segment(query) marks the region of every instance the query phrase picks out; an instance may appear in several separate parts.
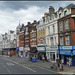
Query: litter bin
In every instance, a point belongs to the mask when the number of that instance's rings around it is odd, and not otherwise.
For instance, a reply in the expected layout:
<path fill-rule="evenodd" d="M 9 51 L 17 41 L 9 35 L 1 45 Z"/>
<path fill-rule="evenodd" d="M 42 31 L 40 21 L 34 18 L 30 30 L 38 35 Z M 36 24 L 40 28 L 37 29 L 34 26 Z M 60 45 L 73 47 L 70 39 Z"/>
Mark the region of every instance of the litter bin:
<path fill-rule="evenodd" d="M 36 58 L 32 58 L 32 61 L 35 62 L 37 61 Z"/>

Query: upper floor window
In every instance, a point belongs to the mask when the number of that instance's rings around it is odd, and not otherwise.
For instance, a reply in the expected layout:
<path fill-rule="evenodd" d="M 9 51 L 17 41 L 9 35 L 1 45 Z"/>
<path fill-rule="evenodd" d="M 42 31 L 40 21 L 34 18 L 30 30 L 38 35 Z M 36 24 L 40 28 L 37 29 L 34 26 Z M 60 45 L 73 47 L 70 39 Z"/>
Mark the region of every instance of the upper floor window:
<path fill-rule="evenodd" d="M 60 31 L 64 30 L 63 29 L 63 23 L 60 23 Z"/>
<path fill-rule="evenodd" d="M 53 24 L 53 32 L 55 32 L 55 28 Z"/>
<path fill-rule="evenodd" d="M 61 12 L 59 15 L 59 18 L 61 18 Z"/>
<path fill-rule="evenodd" d="M 54 42 L 53 37 L 50 38 L 51 42 L 51 46 L 54 46 Z"/>
<path fill-rule="evenodd" d="M 49 46 L 49 38 L 47 38 L 47 43 Z"/>
<path fill-rule="evenodd" d="M 69 28 L 68 23 L 68 21 L 65 21 L 65 29 L 68 29 Z"/>
<path fill-rule="evenodd" d="M 43 44 L 45 44 L 45 38 L 43 38 Z"/>
<path fill-rule="evenodd" d="M 64 11 L 64 16 L 68 15 L 67 14 L 67 11 Z"/>
<path fill-rule="evenodd" d="M 71 44 L 69 42 L 69 36 L 67 36 L 65 38 L 66 42 L 66 46 L 67 45 Z"/>
<path fill-rule="evenodd" d="M 50 27 L 48 27 L 48 32 L 50 35 Z"/>
<path fill-rule="evenodd" d="M 63 45 L 63 37 L 60 37 L 60 45 Z"/>

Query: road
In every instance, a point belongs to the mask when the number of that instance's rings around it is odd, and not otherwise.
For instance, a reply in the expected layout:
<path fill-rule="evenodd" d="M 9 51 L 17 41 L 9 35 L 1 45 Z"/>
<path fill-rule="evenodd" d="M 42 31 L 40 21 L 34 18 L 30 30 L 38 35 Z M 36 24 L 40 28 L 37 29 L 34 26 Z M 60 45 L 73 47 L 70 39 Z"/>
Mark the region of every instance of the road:
<path fill-rule="evenodd" d="M 56 73 L 44 68 L 36 66 L 37 65 L 33 66 L 27 66 L 27 64 L 21 65 L 23 64 L 16 63 L 18 62 L 5 58 L 7 57 L 0 56 L 0 74 L 56 74 Z"/>

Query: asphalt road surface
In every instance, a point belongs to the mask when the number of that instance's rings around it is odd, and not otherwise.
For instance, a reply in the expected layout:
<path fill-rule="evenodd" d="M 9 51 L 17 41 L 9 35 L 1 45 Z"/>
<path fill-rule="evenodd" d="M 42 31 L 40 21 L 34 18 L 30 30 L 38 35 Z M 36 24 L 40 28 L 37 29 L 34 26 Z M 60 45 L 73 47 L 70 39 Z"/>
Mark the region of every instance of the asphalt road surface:
<path fill-rule="evenodd" d="M 6 58 L 2 56 L 0 56 L 0 74 L 56 74 L 56 73 L 44 68 L 36 66 L 31 66 L 29 67 L 25 65 L 25 66 L 16 62 Z"/>

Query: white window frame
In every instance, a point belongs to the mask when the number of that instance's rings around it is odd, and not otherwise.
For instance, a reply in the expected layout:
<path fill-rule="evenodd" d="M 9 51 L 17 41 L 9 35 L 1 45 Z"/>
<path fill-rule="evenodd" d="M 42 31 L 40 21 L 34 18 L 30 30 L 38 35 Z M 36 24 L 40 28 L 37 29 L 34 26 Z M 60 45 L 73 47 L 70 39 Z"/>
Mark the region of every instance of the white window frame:
<path fill-rule="evenodd" d="M 66 41 L 66 45 L 70 45 L 70 42 L 68 34 L 65 38 Z"/>
<path fill-rule="evenodd" d="M 69 28 L 68 21 L 69 20 L 65 21 L 65 29 L 68 29 Z"/>
<path fill-rule="evenodd" d="M 63 23 L 61 21 L 60 26 L 60 31 L 64 30 L 63 29 Z"/>
<path fill-rule="evenodd" d="M 64 16 L 68 15 L 67 14 L 67 10 L 65 11 L 64 12 Z"/>
<path fill-rule="evenodd" d="M 54 46 L 54 41 L 53 37 L 50 38 L 51 44 L 51 46 Z"/>
<path fill-rule="evenodd" d="M 60 37 L 60 45 L 63 45 L 63 37 Z"/>

